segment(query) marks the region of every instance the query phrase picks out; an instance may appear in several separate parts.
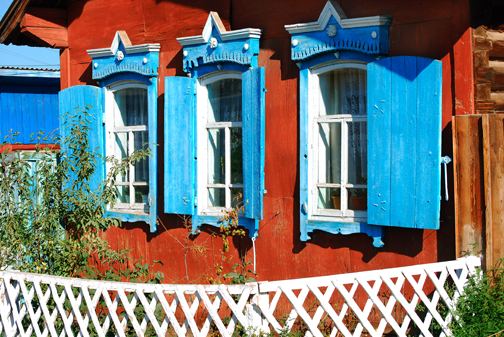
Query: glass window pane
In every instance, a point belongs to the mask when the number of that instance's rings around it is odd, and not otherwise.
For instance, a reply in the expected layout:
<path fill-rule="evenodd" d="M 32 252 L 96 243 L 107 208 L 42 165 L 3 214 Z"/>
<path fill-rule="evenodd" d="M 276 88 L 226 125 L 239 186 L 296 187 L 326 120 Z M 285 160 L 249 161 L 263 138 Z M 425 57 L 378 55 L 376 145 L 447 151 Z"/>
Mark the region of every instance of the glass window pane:
<path fill-rule="evenodd" d="M 135 163 L 135 182 L 149 182 L 149 158 L 147 157 Z M 134 132 L 134 150 L 137 151 L 142 149 L 145 150 L 149 147 L 148 140 L 148 131 L 143 131 L 141 132 Z"/>
<path fill-rule="evenodd" d="M 208 93 L 209 97 L 208 106 L 208 122 L 240 122 L 242 119 L 242 86 L 241 79 L 224 79 L 208 85 Z"/>
<path fill-rule="evenodd" d="M 116 200 L 117 203 L 129 203 L 130 199 L 129 190 L 130 190 L 129 186 L 116 186 L 116 191 L 117 189 L 118 196 Z"/>
<path fill-rule="evenodd" d="M 360 210 L 364 211 L 367 210 L 367 189 L 365 188 L 349 188 L 349 194 L 350 198 L 349 203 L 349 209 L 356 210 Z"/>
<path fill-rule="evenodd" d="M 225 189 L 223 188 L 208 188 L 209 196 L 209 207 L 225 207 Z"/>
<path fill-rule="evenodd" d="M 125 126 L 129 126 L 148 125 L 147 95 L 147 90 L 143 88 L 128 88 L 114 92 L 114 97 L 116 104 L 116 108 L 114 112 L 114 123 L 116 127 Z"/>
<path fill-rule="evenodd" d="M 318 187 L 318 209 L 341 209 L 341 188 L 326 188 Z"/>
<path fill-rule="evenodd" d="M 208 184 L 225 184 L 225 129 L 209 129 L 208 132 Z"/>
<path fill-rule="evenodd" d="M 231 188 L 231 207 L 233 207 L 233 208 L 238 205 L 240 207 L 244 206 L 243 193 L 243 188 Z"/>
<path fill-rule="evenodd" d="M 147 204 L 148 202 L 149 189 L 148 186 L 134 186 L 135 192 L 135 203 L 143 203 Z"/>
<path fill-rule="evenodd" d="M 332 183 L 337 184 L 341 183 L 341 123 L 320 123 L 319 128 L 318 164 L 318 183 Z"/>
<path fill-rule="evenodd" d="M 115 146 L 114 157 L 119 160 L 120 160 L 128 156 L 128 134 L 126 133 L 115 133 Z"/>
<path fill-rule="evenodd" d="M 124 158 L 128 156 L 128 133 L 115 133 L 114 155 L 115 159 L 119 160 L 120 161 Z M 120 182 L 125 182 L 129 181 L 129 174 L 127 170 L 124 176 L 120 174 L 116 177 L 117 181 Z"/>
<path fill-rule="evenodd" d="M 367 95 L 366 78 L 366 71 L 361 69 L 353 68 L 345 68 L 343 69 L 336 69 L 319 75 L 319 85 L 320 89 L 319 106 L 319 116 L 341 114 L 362 115 L 366 114 Z"/>
<path fill-rule="evenodd" d="M 243 163 L 242 156 L 243 152 L 242 143 L 242 128 L 231 128 L 231 151 L 230 149 L 231 155 L 231 184 L 239 184 L 243 183 Z"/>
<path fill-rule="evenodd" d="M 367 122 L 349 122 L 348 124 L 348 183 L 353 184 L 367 184 Z"/>

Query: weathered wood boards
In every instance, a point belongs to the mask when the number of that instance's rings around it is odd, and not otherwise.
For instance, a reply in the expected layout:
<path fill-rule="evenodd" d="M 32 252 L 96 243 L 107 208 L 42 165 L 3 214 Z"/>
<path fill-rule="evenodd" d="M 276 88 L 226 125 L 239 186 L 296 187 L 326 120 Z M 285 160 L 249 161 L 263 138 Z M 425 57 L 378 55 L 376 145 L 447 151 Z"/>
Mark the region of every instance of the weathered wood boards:
<path fill-rule="evenodd" d="M 455 192 L 456 240 L 456 252 L 459 257 L 473 248 L 477 251 L 483 250 L 484 259 L 484 266 L 488 268 L 498 259 L 504 256 L 504 219 L 503 215 L 504 205 L 504 147 L 504 115 L 498 114 L 486 114 L 484 115 L 475 115 L 457 116 L 453 118 L 454 136 Z"/>
<path fill-rule="evenodd" d="M 481 160 L 483 156 L 482 147 L 481 115 L 465 115 L 453 117 L 454 171 L 455 197 L 455 220 L 457 225 L 455 230 L 456 240 L 456 251 L 457 257 L 463 256 L 465 252 L 471 249 L 471 245 L 476 243 L 478 251 L 482 249 L 483 242 L 484 220 L 484 201 L 483 168 L 481 165 Z"/>
<path fill-rule="evenodd" d="M 486 244 L 485 255 L 487 267 L 491 267 L 496 260 L 504 256 L 504 164 L 504 115 L 491 114 L 482 116 L 483 142 L 483 157 L 484 169 L 486 218 Z"/>
<path fill-rule="evenodd" d="M 67 11 L 63 9 L 39 8 L 31 7 L 27 9 L 27 10 L 20 24 L 21 32 L 26 35 L 39 42 L 40 46 L 55 48 L 68 48 L 68 42 L 67 19 Z"/>

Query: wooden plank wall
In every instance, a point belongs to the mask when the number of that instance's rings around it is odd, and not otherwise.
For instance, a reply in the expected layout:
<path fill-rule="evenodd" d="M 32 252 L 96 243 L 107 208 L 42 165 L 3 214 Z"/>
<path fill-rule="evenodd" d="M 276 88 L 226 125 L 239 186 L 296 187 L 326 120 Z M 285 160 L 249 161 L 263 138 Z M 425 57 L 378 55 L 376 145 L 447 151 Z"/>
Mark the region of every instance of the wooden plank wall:
<path fill-rule="evenodd" d="M 0 142 L 12 140 L 9 136 L 7 139 L 3 138 L 10 135 L 14 132 L 18 131 L 21 133 L 15 137 L 15 142 L 23 144 L 32 144 L 40 141 L 31 135 L 43 130 L 45 134 L 53 133 L 59 126 L 58 121 L 58 113 L 59 109 L 58 104 L 59 78 L 42 78 L 26 77 L 20 78 L 5 76 L 0 76 Z"/>
<path fill-rule="evenodd" d="M 454 163 L 455 206 L 456 236 L 456 253 L 457 257 L 461 257 L 468 251 L 472 249 L 471 245 L 477 243 L 476 250 L 483 250 L 484 220 L 484 186 L 482 161 L 483 155 L 482 144 L 481 115 L 463 115 L 453 117 L 453 129 Z"/>
<path fill-rule="evenodd" d="M 504 115 L 496 114 L 486 115 L 482 116 L 484 173 L 485 187 L 486 223 L 486 245 L 485 254 L 487 267 L 492 266 L 495 261 L 504 256 L 504 228 L 503 223 L 504 199 Z"/>
<path fill-rule="evenodd" d="M 504 4 L 501 0 L 471 1 L 471 16 L 473 57 L 474 83 L 474 110 L 467 115 L 453 117 L 453 128 L 455 191 L 456 245 L 457 258 L 472 249 L 482 252 L 485 267 L 492 267 L 495 260 L 504 256 L 503 218 L 502 195 L 504 188 L 502 178 L 503 174 L 502 155 L 504 143 L 503 122 L 501 114 L 504 110 Z"/>
<path fill-rule="evenodd" d="M 504 226 L 503 222 L 504 202 L 504 151 L 504 114 L 484 114 L 482 115 L 472 115 L 454 116 L 453 121 L 455 184 L 455 196 L 456 232 L 456 249 L 457 257 L 463 256 L 467 252 L 471 250 L 482 251 L 484 259 L 483 264 L 486 268 L 492 267 L 495 261 L 504 256 Z"/>

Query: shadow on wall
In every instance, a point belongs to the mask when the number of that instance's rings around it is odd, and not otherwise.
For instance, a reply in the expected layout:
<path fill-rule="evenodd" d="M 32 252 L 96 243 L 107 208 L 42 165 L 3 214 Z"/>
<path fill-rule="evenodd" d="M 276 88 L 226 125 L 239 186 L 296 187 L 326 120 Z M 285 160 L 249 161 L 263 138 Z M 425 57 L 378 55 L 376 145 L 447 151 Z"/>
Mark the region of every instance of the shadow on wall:
<path fill-rule="evenodd" d="M 471 27 L 476 28 L 482 25 L 488 26 L 489 28 L 494 29 L 504 24 L 504 1 L 500 0 L 470 0 L 471 16 Z"/>

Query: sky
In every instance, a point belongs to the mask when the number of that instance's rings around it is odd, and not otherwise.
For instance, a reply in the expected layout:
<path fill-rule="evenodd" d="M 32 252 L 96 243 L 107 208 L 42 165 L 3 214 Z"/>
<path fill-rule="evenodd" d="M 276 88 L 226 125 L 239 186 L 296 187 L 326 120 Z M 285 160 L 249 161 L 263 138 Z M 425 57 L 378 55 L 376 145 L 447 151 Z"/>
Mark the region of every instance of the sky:
<path fill-rule="evenodd" d="M 35 47 L 17 46 L 11 44 L 7 46 L 3 44 L 0 44 L 0 66 L 9 66 L 43 68 L 52 68 L 59 69 L 59 50 L 57 49 Z M 3 17 L 9 6 L 12 1 L 10 0 L 0 0 L 0 17 Z"/>

